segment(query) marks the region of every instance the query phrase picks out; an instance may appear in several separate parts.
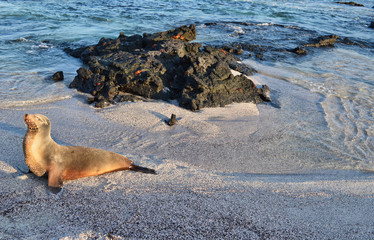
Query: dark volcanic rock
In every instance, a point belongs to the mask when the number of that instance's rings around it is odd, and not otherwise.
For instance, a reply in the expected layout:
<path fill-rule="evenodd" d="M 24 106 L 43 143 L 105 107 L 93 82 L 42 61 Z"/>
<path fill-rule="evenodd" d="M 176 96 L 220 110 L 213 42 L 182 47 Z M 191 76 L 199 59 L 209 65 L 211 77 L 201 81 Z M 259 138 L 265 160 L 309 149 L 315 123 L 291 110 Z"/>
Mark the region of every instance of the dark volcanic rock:
<path fill-rule="evenodd" d="M 92 94 L 97 107 L 104 107 L 109 103 L 123 101 L 133 101 L 141 97 L 167 100 L 176 98 L 181 106 L 193 110 L 197 110 L 204 107 L 224 106 L 233 102 L 260 102 L 270 100 L 263 97 L 266 87 L 260 89 L 249 79 L 243 75 L 232 76 L 231 68 L 250 76 L 255 70 L 243 64 L 238 63 L 236 59 L 231 53 L 240 54 L 242 50 L 228 47 L 220 48 L 208 46 L 203 47 L 198 43 L 189 43 L 196 38 L 196 29 L 194 25 L 190 25 L 159 33 L 128 36 L 121 33 L 117 39 L 108 39 L 102 38 L 97 45 L 65 50 L 73 56 L 81 58 L 88 68 L 80 68 L 77 72 L 78 74 L 69 86 L 78 90 Z"/>
<path fill-rule="evenodd" d="M 171 117 L 167 122 L 168 125 L 171 126 L 175 125 L 177 122 L 176 115 L 174 114 L 172 114 Z"/>
<path fill-rule="evenodd" d="M 291 50 L 291 52 L 293 52 L 299 55 L 305 55 L 307 54 L 307 50 L 306 52 L 305 48 L 298 46 L 300 47 L 296 47 L 296 48 Z"/>
<path fill-rule="evenodd" d="M 310 40 L 310 43 L 302 45 L 288 51 L 295 53 L 299 55 L 306 55 L 307 53 L 306 48 L 319 48 L 330 47 L 334 47 L 336 42 L 337 43 L 347 45 L 354 45 L 358 46 L 363 47 L 363 48 L 368 47 L 365 43 L 357 41 L 353 41 L 347 37 L 343 38 L 338 37 L 340 36 L 334 35 L 330 35 L 328 36 L 321 36 Z"/>
<path fill-rule="evenodd" d="M 54 73 L 52 77 L 52 80 L 57 81 L 63 81 L 64 79 L 63 71 L 59 71 L 55 73 Z"/>
<path fill-rule="evenodd" d="M 288 51 L 295 53 L 299 55 L 307 55 L 307 51 L 306 51 L 305 47 L 313 47 L 317 48 L 326 47 L 333 47 L 339 36 L 335 35 L 331 35 L 327 36 L 321 36 L 317 38 L 313 39 L 310 40 L 310 43 L 302 45 Z M 344 39 L 345 42 L 348 42 L 348 39 Z"/>
<path fill-rule="evenodd" d="M 364 5 L 363 4 L 359 4 L 351 1 L 349 2 L 335 2 L 335 3 L 348 5 L 353 6 L 357 6 L 364 7 Z"/>
<path fill-rule="evenodd" d="M 318 47 L 316 48 L 323 47 L 330 47 L 334 46 L 334 45 L 338 38 L 339 40 L 339 36 L 335 35 L 331 35 L 327 36 L 322 36 L 311 40 L 312 43 L 304 45 L 304 46 L 309 47 Z"/>

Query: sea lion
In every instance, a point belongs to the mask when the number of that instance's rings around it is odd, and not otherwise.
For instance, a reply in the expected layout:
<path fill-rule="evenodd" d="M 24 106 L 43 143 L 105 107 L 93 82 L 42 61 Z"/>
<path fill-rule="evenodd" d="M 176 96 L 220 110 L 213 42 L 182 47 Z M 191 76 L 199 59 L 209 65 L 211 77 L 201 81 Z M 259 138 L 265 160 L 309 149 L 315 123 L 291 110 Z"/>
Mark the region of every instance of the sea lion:
<path fill-rule="evenodd" d="M 155 170 L 138 166 L 132 161 L 120 154 L 100 149 L 75 146 L 65 146 L 57 144 L 50 136 L 51 130 L 51 125 L 50 121 L 46 116 L 39 114 L 24 114 L 24 120 L 28 128 L 23 141 L 23 150 L 26 164 L 35 175 L 41 176 L 48 172 L 48 186 L 53 187 L 62 187 L 64 181 L 103 174 L 121 170 L 129 170 L 138 171 L 146 173 L 156 174 Z"/>

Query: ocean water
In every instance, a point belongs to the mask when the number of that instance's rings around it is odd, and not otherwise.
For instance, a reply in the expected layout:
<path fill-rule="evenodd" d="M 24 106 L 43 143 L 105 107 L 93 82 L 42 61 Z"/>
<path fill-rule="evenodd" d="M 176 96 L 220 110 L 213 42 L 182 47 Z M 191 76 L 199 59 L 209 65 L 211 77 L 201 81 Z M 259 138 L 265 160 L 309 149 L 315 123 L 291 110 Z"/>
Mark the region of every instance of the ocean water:
<path fill-rule="evenodd" d="M 374 0 L 358 1 L 366 7 L 354 7 L 335 3 L 331 0 L 250 0 L 198 1 L 194 0 L 180 1 L 144 1 L 94 0 L 90 1 L 68 0 L 47 0 L 43 1 L 17 0 L 7 1 L 1 0 L 0 8 L 0 108 L 5 108 L 56 101 L 73 96 L 75 91 L 66 87 L 72 81 L 82 62 L 67 55 L 62 49 L 97 43 L 101 37 L 117 37 L 121 31 L 127 35 L 158 32 L 187 24 L 196 24 L 198 34 L 196 42 L 213 45 L 242 45 L 245 51 L 242 57 L 244 62 L 255 67 L 258 73 L 257 77 L 272 88 L 273 104 L 259 105 L 260 111 L 269 111 L 273 113 L 273 123 L 269 123 L 269 130 L 280 129 L 283 143 L 276 146 L 294 152 L 294 156 L 305 160 L 302 165 L 319 168 L 374 171 L 374 30 L 368 27 L 374 19 Z M 311 39 L 330 34 L 338 35 L 341 39 L 334 47 L 307 49 L 309 55 L 299 56 L 288 51 L 307 42 Z M 56 71 L 64 71 L 65 81 L 55 83 L 48 78 Z"/>

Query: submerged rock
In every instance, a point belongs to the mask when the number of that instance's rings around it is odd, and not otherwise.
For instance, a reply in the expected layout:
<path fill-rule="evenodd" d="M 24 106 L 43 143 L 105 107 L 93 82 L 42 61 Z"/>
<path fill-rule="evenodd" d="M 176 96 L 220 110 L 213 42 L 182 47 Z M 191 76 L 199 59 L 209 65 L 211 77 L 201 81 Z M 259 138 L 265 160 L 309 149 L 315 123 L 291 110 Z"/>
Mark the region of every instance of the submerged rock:
<path fill-rule="evenodd" d="M 330 47 L 334 46 L 334 45 L 338 38 L 339 40 L 339 36 L 335 35 L 331 35 L 327 36 L 322 36 L 311 40 L 312 43 L 304 45 L 304 46 L 309 47 L 318 47 L 316 48 L 323 47 Z"/>
<path fill-rule="evenodd" d="M 351 1 L 349 2 L 335 2 L 335 3 L 348 5 L 353 6 L 357 6 L 364 7 L 364 5 L 362 4 L 356 3 Z"/>
<path fill-rule="evenodd" d="M 307 50 L 306 52 L 305 48 L 298 46 L 300 47 L 296 47 L 296 48 L 291 50 L 291 52 L 293 52 L 299 55 L 305 55 L 307 54 Z"/>
<path fill-rule="evenodd" d="M 122 33 L 115 39 L 102 38 L 96 45 L 84 47 L 72 50 L 66 49 L 68 53 L 75 57 L 79 57 L 89 68 L 78 68 L 77 75 L 69 87 L 76 88 L 80 91 L 93 94 L 97 107 L 104 107 L 109 103 L 132 100 L 137 97 L 129 98 L 129 94 L 148 98 L 168 100 L 177 99 L 180 105 L 188 109 L 195 110 L 205 107 L 223 106 L 235 102 L 260 102 L 269 100 L 263 97 L 268 88 L 257 88 L 255 84 L 243 74 L 235 77 L 231 72 L 231 68 L 250 76 L 255 70 L 239 62 L 231 53 L 241 54 L 241 49 L 212 47 L 188 42 L 196 38 L 196 29 L 194 24 L 159 33 L 127 36 Z"/>
<path fill-rule="evenodd" d="M 307 55 L 307 50 L 304 48 L 309 47 L 319 48 L 326 47 L 333 47 L 336 42 L 340 37 L 336 35 L 330 35 L 326 36 L 321 36 L 310 40 L 310 43 L 302 45 L 288 51 L 295 53 L 299 55 Z M 348 39 L 345 39 L 341 42 L 348 44 Z"/>
<path fill-rule="evenodd" d="M 374 22 L 371 22 L 371 25 L 370 23 L 369 28 L 374 28 Z"/>

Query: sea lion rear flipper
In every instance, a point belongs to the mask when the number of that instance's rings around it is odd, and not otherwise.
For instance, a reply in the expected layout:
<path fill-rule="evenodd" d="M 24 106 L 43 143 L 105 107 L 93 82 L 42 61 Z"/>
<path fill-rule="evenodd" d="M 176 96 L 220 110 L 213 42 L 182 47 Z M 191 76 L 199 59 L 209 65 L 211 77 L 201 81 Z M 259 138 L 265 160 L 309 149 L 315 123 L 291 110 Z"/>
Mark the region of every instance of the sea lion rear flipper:
<path fill-rule="evenodd" d="M 144 173 L 153 174 L 157 174 L 155 170 L 153 169 L 142 167 L 132 164 L 129 168 L 129 170 L 136 171 Z"/>

